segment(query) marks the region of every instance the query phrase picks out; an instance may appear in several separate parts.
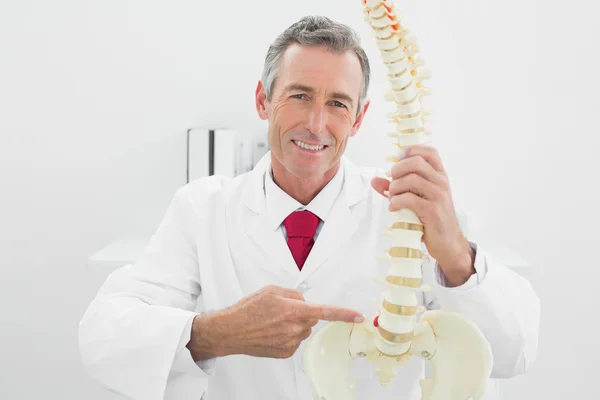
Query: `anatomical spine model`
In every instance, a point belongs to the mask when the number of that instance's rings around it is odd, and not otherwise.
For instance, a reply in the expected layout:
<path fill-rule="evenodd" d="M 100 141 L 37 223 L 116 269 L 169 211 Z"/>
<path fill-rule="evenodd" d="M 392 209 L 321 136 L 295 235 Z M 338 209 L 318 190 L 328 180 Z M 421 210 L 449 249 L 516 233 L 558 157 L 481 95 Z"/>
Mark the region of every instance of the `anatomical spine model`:
<path fill-rule="evenodd" d="M 353 359 L 363 357 L 378 367 L 376 371 L 382 386 L 386 386 L 396 375 L 394 368 L 403 365 L 414 355 L 432 362 L 433 378 L 421 380 L 422 400 L 463 400 L 480 398 L 492 369 L 492 355 L 489 344 L 479 329 L 468 319 L 458 313 L 436 310 L 424 311 L 417 322 L 417 316 L 423 309 L 418 303 L 417 292 L 430 289 L 422 284 L 422 263 L 425 258 L 421 250 L 424 226 L 412 210 L 404 209 L 393 213 L 394 224 L 385 231 L 392 239 L 392 246 L 383 257 L 391 263 L 387 276 L 380 282 L 388 288 L 381 297 L 377 314 L 361 324 L 330 322 L 315 333 L 306 346 L 303 356 L 303 368 L 312 384 L 315 400 L 350 400 L 354 398 L 354 383 L 348 379 L 349 366 Z M 418 47 L 415 39 L 398 18 L 398 14 L 391 0 L 363 0 L 363 10 L 377 40 L 377 45 L 388 72 L 391 89 L 384 98 L 395 103 L 396 111 L 388 116 L 397 128 L 390 136 L 397 139 L 396 147 L 400 149 L 411 145 L 425 143 L 428 133 L 424 118 L 427 114 L 421 105 L 421 98 L 430 92 L 420 83 L 430 75 L 422 68 L 423 62 L 418 55 Z M 399 160 L 391 155 L 386 161 L 395 162 Z"/>

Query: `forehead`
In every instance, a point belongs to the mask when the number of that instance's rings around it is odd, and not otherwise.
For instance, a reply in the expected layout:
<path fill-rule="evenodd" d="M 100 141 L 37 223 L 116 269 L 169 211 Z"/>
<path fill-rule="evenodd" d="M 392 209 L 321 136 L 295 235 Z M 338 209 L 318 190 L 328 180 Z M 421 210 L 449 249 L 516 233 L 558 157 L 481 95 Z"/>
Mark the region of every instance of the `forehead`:
<path fill-rule="evenodd" d="M 280 90 L 291 83 L 295 83 L 307 85 L 323 91 L 339 91 L 346 92 L 354 98 L 358 98 L 362 82 L 362 69 L 357 55 L 351 50 L 341 53 L 335 53 L 322 46 L 302 46 L 298 44 L 293 44 L 286 49 L 281 61 L 277 79 L 277 86 Z"/>

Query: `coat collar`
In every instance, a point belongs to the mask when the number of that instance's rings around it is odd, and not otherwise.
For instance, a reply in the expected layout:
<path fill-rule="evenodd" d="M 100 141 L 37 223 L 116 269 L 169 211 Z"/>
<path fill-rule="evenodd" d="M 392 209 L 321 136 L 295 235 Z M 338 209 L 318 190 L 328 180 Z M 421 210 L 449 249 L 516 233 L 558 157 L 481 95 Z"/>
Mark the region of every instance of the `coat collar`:
<path fill-rule="evenodd" d="M 266 208 L 268 212 L 269 226 L 272 230 L 278 229 L 287 217 L 296 210 L 303 209 L 310 211 L 318 217 L 322 221 L 327 221 L 332 208 L 335 201 L 341 192 L 344 179 L 344 168 L 343 163 L 335 175 L 310 203 L 305 206 L 290 196 L 274 182 L 272 175 L 272 167 L 268 168 L 265 174 L 265 182 Z"/>
<path fill-rule="evenodd" d="M 284 270 L 293 277 L 294 281 L 298 284 L 319 269 L 327 259 L 336 254 L 340 247 L 347 243 L 358 227 L 357 217 L 353 212 L 353 206 L 367 198 L 370 183 L 363 179 L 359 169 L 345 157 L 342 157 L 344 176 L 342 189 L 333 206 L 314 246 L 301 271 L 298 270 L 284 238 L 279 231 L 273 230 L 268 217 L 265 190 L 265 174 L 269 172 L 271 161 L 271 151 L 267 153 L 249 174 L 247 183 L 242 195 L 244 205 L 250 210 L 251 214 L 244 222 L 246 232 L 251 239 L 272 257 L 274 263 L 263 266 L 271 270 Z"/>
<path fill-rule="evenodd" d="M 243 202 L 248 208 L 258 214 L 264 214 L 266 210 L 265 179 L 266 174 L 271 166 L 271 153 L 269 150 L 249 173 L 248 181 L 243 193 Z M 365 199 L 368 193 L 368 183 L 363 180 L 360 169 L 355 165 L 346 157 L 342 156 L 341 162 L 343 163 L 344 175 L 344 183 L 342 189 L 341 198 L 346 206 L 351 207 Z"/>

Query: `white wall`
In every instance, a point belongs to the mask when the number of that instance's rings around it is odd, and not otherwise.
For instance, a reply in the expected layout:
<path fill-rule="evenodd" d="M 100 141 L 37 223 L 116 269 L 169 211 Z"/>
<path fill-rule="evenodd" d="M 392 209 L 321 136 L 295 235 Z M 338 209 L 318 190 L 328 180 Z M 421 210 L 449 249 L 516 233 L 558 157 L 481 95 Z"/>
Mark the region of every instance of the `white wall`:
<path fill-rule="evenodd" d="M 324 0 L 242 2 L 70 1 L 0 1 L 0 239 L 1 259 L 0 399 L 110 399 L 81 370 L 76 343 L 77 323 L 103 277 L 85 270 L 86 258 L 107 243 L 132 230 L 156 226 L 175 190 L 185 182 L 184 132 L 189 127 L 205 123 L 254 130 L 264 127 L 254 113 L 253 94 L 267 46 L 275 35 L 304 14 L 324 14 L 358 28 L 373 64 L 372 106 L 362 130 L 347 150 L 355 161 L 378 164 L 387 150 L 384 134 L 389 128 L 384 117 L 390 106 L 382 101 L 385 79 L 370 33 L 362 19 L 360 1 Z M 435 142 L 451 175 L 457 206 L 468 211 L 476 227 L 495 236 L 532 263 L 539 273 L 535 283 L 542 301 L 543 312 L 538 361 L 533 371 L 503 384 L 503 399 L 534 399 L 600 398 L 600 387 L 592 381 L 599 371 L 594 315 L 599 303 L 594 290 L 600 278 L 597 250 L 600 246 L 598 178 L 600 163 L 595 153 L 600 141 L 595 121 L 598 105 L 599 71 L 594 38 L 600 35 L 597 21 L 600 5 L 592 0 L 416 1 L 396 2 L 405 10 L 410 28 L 417 34 L 426 61 L 432 73 Z"/>

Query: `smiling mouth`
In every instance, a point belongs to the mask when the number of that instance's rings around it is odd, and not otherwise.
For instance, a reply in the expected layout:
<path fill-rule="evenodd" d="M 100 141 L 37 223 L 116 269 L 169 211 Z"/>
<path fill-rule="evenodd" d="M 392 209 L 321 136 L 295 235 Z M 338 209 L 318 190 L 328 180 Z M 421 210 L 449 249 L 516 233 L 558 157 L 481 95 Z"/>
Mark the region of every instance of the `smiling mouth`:
<path fill-rule="evenodd" d="M 309 151 L 318 152 L 323 150 L 329 146 L 325 145 L 314 145 L 308 144 L 298 140 L 292 140 L 297 146 L 305 150 Z"/>

